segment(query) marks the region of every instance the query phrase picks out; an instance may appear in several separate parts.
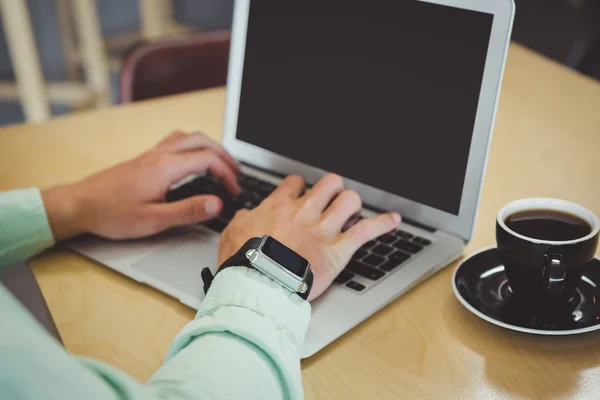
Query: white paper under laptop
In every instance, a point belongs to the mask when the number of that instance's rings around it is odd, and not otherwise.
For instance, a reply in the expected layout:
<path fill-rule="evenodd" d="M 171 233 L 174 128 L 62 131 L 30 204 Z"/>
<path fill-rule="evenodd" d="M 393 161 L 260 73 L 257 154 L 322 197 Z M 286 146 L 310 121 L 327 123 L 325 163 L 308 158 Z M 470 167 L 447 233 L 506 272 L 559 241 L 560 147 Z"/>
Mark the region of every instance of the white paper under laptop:
<path fill-rule="evenodd" d="M 364 247 L 355 257 L 356 264 L 313 304 L 313 315 L 301 355 L 312 355 L 400 295 L 456 258 L 472 236 L 515 7 L 511 0 L 466 2 L 459 0 L 414 1 L 354 0 L 283 2 L 279 0 L 237 0 L 235 5 L 223 143 L 233 156 L 245 162 L 243 180 L 255 187 L 278 183 L 281 176 L 296 172 L 314 184 L 327 170 L 343 175 L 347 187 L 357 190 L 367 207 L 363 215 L 374 215 L 375 210 L 396 210 L 413 223 L 405 223 L 398 231 Z M 87 237 L 72 241 L 71 248 L 132 278 L 172 295 L 191 307 L 198 308 L 203 297 L 200 271 L 205 265 L 215 268 L 219 230 L 228 220 L 223 216 L 203 226 L 184 227 L 149 240 L 112 242 Z M 406 257 L 394 266 L 394 256 Z"/>

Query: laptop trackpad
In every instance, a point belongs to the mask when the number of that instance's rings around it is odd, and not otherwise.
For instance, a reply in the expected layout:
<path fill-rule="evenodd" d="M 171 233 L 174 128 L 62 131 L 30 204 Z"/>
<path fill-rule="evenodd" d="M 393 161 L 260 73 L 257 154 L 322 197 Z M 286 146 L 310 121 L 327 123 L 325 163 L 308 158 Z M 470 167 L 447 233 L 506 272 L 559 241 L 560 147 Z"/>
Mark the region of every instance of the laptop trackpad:
<path fill-rule="evenodd" d="M 219 238 L 214 234 L 203 230 L 189 233 L 171 242 L 167 247 L 163 247 L 134 264 L 132 268 L 142 273 L 139 278 L 145 283 L 172 296 L 179 298 L 182 303 L 194 308 L 198 308 L 201 301 L 204 297 L 203 284 L 201 277 L 201 271 L 204 267 L 208 267 L 214 272 L 217 267 L 217 257 Z"/>

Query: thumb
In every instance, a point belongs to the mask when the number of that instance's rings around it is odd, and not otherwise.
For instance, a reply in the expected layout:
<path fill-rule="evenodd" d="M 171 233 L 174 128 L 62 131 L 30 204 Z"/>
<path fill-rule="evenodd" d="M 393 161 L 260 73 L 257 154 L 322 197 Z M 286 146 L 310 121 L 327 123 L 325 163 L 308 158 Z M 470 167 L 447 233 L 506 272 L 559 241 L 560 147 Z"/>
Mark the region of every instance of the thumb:
<path fill-rule="evenodd" d="M 219 197 L 211 195 L 203 195 L 189 198 L 171 203 L 167 203 L 156 205 L 153 211 L 153 217 L 160 228 L 162 230 L 179 225 L 192 224 L 208 220 L 218 215 L 222 208 L 222 202 Z"/>

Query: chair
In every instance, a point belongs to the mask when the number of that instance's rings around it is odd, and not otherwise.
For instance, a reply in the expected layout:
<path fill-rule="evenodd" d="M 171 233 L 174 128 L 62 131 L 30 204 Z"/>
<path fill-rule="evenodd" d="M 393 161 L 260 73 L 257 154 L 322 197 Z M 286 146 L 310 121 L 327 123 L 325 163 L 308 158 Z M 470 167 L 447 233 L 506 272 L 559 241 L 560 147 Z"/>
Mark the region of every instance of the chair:
<path fill-rule="evenodd" d="M 38 54 L 29 12 L 29 2 L 22 0 L 0 0 L 0 11 L 15 74 L 15 81 L 0 81 L 0 99 L 20 100 L 27 122 L 39 122 L 50 118 L 50 103 L 62 103 L 77 108 L 101 107 L 110 103 L 110 87 L 108 66 L 101 39 L 101 31 L 96 7 L 93 0 L 82 0 L 72 1 L 68 4 L 72 9 L 75 28 L 72 34 L 77 37 L 81 51 L 81 63 L 86 77 L 84 81 L 62 82 L 47 82 L 44 77 Z"/>
<path fill-rule="evenodd" d="M 121 52 L 142 40 L 153 40 L 169 36 L 191 33 L 194 27 L 177 22 L 174 16 L 173 0 L 137 0 L 140 23 L 139 29 L 111 35 L 107 37 L 101 37 L 102 45 L 107 50 L 108 62 L 111 72 L 118 72 L 121 67 Z M 82 61 L 82 50 L 78 44 L 73 25 L 76 15 L 76 3 L 82 1 L 87 2 L 91 1 L 100 4 L 99 0 L 56 0 L 57 13 L 59 21 L 61 44 L 64 56 L 65 69 L 67 80 L 72 81 L 79 80 L 79 71 Z"/>
<path fill-rule="evenodd" d="M 121 68 L 119 93 L 121 102 L 130 102 L 226 85 L 230 40 L 230 31 L 219 31 L 207 33 L 199 33 L 188 36 L 141 43 L 135 47 L 126 55 Z"/>

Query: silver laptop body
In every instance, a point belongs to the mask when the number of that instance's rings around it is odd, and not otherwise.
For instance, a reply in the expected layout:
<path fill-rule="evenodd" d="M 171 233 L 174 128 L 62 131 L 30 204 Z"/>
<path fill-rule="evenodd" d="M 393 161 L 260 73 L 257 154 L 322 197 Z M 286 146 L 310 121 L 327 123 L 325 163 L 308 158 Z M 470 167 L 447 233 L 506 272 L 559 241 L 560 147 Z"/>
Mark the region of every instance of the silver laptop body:
<path fill-rule="evenodd" d="M 223 144 L 232 155 L 243 162 L 242 173 L 276 185 L 287 174 L 301 174 L 312 184 L 330 170 L 344 177 L 346 187 L 358 191 L 365 205 L 363 215 L 368 217 L 381 210 L 397 210 L 403 215 L 402 234 L 428 244 L 416 253 L 407 252 L 409 259 L 376 281 L 355 274 L 352 281 L 365 288 L 359 292 L 348 287 L 347 283 L 335 284 L 313 304 L 312 318 L 301 355 L 309 357 L 392 301 L 457 258 L 472 237 L 514 14 L 513 0 L 466 2 L 460 0 L 400 1 L 392 7 L 390 2 L 370 2 L 368 8 L 363 1 L 312 1 L 289 4 L 277 0 L 261 1 L 239 0 L 235 3 Z M 176 298 L 196 310 L 204 299 L 200 270 L 206 266 L 216 269 L 219 234 L 203 225 L 180 227 L 152 238 L 128 241 L 110 241 L 88 236 L 71 240 L 70 248 L 129 277 Z"/>

